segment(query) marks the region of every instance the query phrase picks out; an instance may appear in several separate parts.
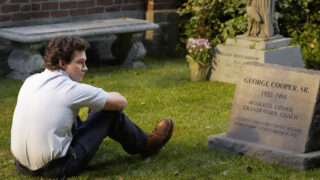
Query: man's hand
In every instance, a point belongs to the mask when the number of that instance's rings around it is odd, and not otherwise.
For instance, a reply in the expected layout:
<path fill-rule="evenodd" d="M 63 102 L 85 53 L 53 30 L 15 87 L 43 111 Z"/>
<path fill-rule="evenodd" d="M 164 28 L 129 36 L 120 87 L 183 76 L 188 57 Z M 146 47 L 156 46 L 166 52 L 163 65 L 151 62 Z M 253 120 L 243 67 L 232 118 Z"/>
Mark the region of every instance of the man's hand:
<path fill-rule="evenodd" d="M 117 92 L 109 92 L 108 95 L 107 101 L 102 109 L 105 110 L 122 110 L 126 107 L 127 103 L 127 102 L 126 98 L 119 93 Z"/>

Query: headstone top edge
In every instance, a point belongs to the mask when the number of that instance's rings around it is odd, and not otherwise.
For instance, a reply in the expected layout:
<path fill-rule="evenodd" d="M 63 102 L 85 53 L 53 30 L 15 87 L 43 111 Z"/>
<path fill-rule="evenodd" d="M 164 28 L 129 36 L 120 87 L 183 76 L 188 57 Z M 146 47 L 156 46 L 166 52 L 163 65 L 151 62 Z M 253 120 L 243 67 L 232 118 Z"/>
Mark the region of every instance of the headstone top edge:
<path fill-rule="evenodd" d="M 276 40 L 286 38 L 284 37 L 283 36 L 279 34 L 272 36 L 268 38 L 264 38 L 252 37 L 248 37 L 247 35 L 243 34 L 241 35 L 239 35 L 234 38 L 237 39 L 242 39 L 255 41 L 262 42 L 266 42 Z"/>
<path fill-rule="evenodd" d="M 263 63 L 252 61 L 250 62 L 246 62 L 242 64 L 242 67 L 249 66 L 256 66 L 268 68 L 277 69 L 287 71 L 293 71 L 307 74 L 314 75 L 319 75 L 320 77 L 320 72 L 319 70 L 309 69 L 301 68 L 297 67 L 293 67 L 285 66 L 277 64 Z"/>

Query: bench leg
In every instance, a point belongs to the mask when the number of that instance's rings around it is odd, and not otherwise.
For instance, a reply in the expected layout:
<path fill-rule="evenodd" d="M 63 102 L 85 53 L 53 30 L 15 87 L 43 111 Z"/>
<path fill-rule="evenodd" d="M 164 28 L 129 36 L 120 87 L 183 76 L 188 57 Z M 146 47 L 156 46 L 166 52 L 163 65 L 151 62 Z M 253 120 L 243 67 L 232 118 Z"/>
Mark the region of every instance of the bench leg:
<path fill-rule="evenodd" d="M 39 72 L 43 69 L 44 61 L 41 55 L 38 50 L 31 49 L 25 48 L 27 49 L 14 49 L 9 56 L 8 60 L 8 64 L 11 70 L 13 71 L 7 76 L 10 78 L 23 81 L 29 76 L 34 73 Z"/>
<path fill-rule="evenodd" d="M 145 56 L 146 52 L 146 50 L 142 42 L 140 41 L 135 41 L 132 45 L 129 51 L 126 59 L 121 66 L 129 68 L 134 68 L 145 67 L 145 64 L 137 59 Z"/>
<path fill-rule="evenodd" d="M 144 64 L 140 61 L 135 61 L 140 57 L 141 57 L 145 56 L 146 52 L 146 50 L 144 46 L 141 41 L 137 39 L 133 39 L 133 34 L 119 34 L 118 33 L 117 38 L 113 44 L 112 43 L 111 51 L 114 57 L 116 57 L 117 61 L 122 64 L 123 67 L 132 68 L 140 67 L 144 67 Z"/>
<path fill-rule="evenodd" d="M 117 60 L 119 63 L 123 63 L 125 60 L 130 49 L 132 45 L 131 39 L 132 39 L 133 34 L 127 33 L 123 34 L 116 34 L 117 38 L 113 43 L 111 47 L 111 51 L 113 55 Z"/>

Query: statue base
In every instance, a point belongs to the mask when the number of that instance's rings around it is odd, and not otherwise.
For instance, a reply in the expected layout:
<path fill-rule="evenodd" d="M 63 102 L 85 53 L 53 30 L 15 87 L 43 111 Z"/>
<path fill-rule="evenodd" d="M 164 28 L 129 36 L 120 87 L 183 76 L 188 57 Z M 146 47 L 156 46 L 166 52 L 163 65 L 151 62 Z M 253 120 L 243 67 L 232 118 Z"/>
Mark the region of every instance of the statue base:
<path fill-rule="evenodd" d="M 235 84 L 237 80 L 238 74 L 240 70 L 240 66 L 245 62 L 254 61 L 262 63 L 267 63 L 276 64 L 293 67 L 305 67 L 302 57 L 300 46 L 290 46 L 291 40 L 290 38 L 285 38 L 280 35 L 276 35 L 269 38 L 256 38 L 248 37 L 244 35 L 241 35 L 234 38 L 228 38 L 225 44 L 217 45 L 214 59 L 212 65 L 213 67 L 211 72 L 210 81 L 219 81 L 224 82 L 231 83 Z"/>

